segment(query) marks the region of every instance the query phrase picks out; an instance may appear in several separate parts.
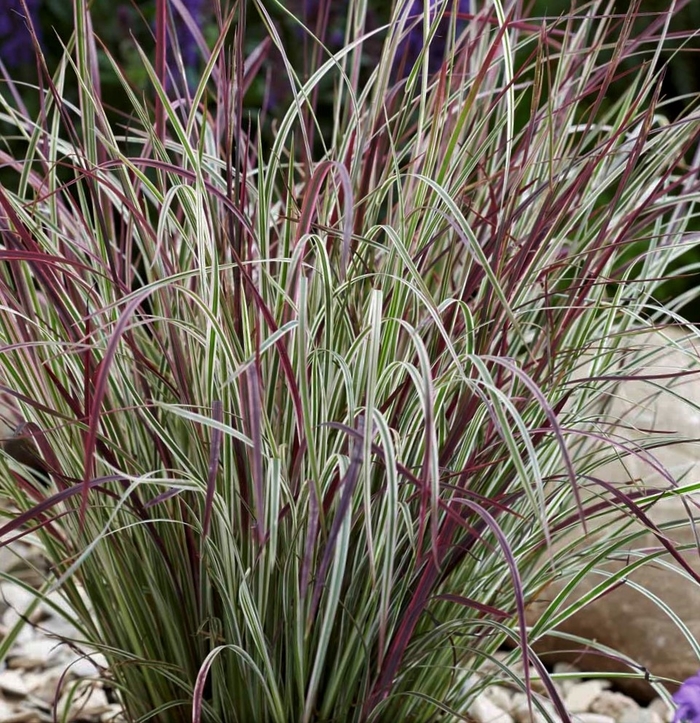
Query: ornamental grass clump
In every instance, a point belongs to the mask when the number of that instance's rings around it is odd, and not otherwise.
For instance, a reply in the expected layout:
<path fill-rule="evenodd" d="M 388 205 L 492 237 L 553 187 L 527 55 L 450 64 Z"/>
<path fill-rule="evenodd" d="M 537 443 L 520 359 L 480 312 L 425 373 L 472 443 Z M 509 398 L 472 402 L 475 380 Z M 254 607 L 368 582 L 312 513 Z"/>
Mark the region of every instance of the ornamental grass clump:
<path fill-rule="evenodd" d="M 49 472 L 48 486 L 8 454 L 2 455 L 1 489 L 21 512 L 8 513 L 2 540 L 36 531 L 51 563 L 45 590 L 60 588 L 85 641 L 109 660 L 111 685 L 129 721 L 274 723 L 433 721 L 443 714 L 464 716 L 495 651 L 507 642 L 534 665 L 563 716 L 561 701 L 530 647 L 525 611 L 566 561 L 552 554 L 558 538 L 615 497 L 601 484 L 594 506 L 579 485 L 595 485 L 588 456 L 585 479 L 578 474 L 577 444 L 591 438 L 597 400 L 610 384 L 631 335 L 668 316 L 655 299 L 671 264 L 696 243 L 698 178 L 690 158 L 700 128 L 694 107 L 679 119 L 667 119 L 655 63 L 633 64 L 639 51 L 662 46 L 666 17 L 654 18 L 641 37 L 630 36 L 633 13 L 615 18 L 598 1 L 555 23 L 529 22 L 496 2 L 472 7 L 473 18 L 459 32 L 452 14 L 446 59 L 435 74 L 429 68 L 431 38 L 454 3 L 443 3 L 422 25 L 426 45 L 403 80 L 395 81 L 395 55 L 412 26 L 405 3 L 395 3 L 390 27 L 367 30 L 361 1 L 348 2 L 345 46 L 301 76 L 290 62 L 283 67 L 295 99 L 274 121 L 270 145 L 244 101 L 272 49 L 288 57 L 267 2 L 216 4 L 220 38 L 202 59 L 203 74 L 195 86 L 167 76 L 185 67 L 167 62 L 166 3 L 158 2 L 155 59 L 139 48 L 153 93 L 143 98 L 116 64 L 111 66 L 131 104 L 113 111 L 102 97 L 97 67 L 111 61 L 93 33 L 86 0 L 75 0 L 76 33 L 60 66 L 40 82 L 40 115 L 30 118 L 9 76 L 0 115 L 12 152 L 0 151 L 6 181 L 0 191 L 1 380 Z M 315 116 L 315 90 L 328 82 L 335 86 L 331 131 Z M 270 36 L 252 50 L 244 44 L 247 15 L 257 12 Z M 381 55 L 368 67 L 363 47 L 382 38 Z M 631 516 L 646 498 L 626 496 Z M 619 98 L 607 93 L 625 72 Z M 623 445 L 617 439 L 605 449 L 613 457 Z"/>

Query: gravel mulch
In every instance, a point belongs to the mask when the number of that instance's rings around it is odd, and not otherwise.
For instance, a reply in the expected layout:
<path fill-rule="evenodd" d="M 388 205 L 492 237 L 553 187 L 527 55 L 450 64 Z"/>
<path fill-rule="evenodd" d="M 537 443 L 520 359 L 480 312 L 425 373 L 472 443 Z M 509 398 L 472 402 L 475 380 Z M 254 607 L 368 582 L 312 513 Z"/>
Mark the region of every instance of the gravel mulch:
<path fill-rule="evenodd" d="M 35 596 L 17 583 L 5 580 L 0 583 L 0 639 L 4 641 L 16 628 L 20 628 L 0 668 L 0 723 L 40 723 L 58 720 L 85 723 L 124 723 L 120 706 L 110 700 L 108 685 L 109 677 L 104 657 L 80 644 L 80 633 L 54 607 L 65 610 L 65 603 L 58 593 L 50 593 L 48 598 L 51 604 L 42 602 L 27 615 Z M 31 587 L 40 587 L 45 563 L 37 546 L 23 539 L 0 549 L 0 572 L 12 575 Z"/>

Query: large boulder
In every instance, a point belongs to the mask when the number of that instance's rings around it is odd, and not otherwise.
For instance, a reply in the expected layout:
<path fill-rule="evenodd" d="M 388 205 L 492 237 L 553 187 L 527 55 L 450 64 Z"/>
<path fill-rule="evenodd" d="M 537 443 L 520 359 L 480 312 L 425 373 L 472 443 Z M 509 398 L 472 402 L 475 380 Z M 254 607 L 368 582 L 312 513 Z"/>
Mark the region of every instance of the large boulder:
<path fill-rule="evenodd" d="M 636 380 L 618 380 L 601 399 L 601 432 L 643 444 L 648 450 L 620 456 L 617 460 L 602 461 L 601 451 L 595 464 L 587 457 L 581 466 L 587 469 L 581 485 L 587 502 L 604 489 L 590 479 L 603 480 L 629 493 L 642 486 L 666 491 L 673 486 L 668 477 L 685 486 L 700 479 L 700 340 L 676 328 L 636 335 L 629 344 L 630 352 L 618 365 L 620 375 L 635 374 Z M 629 574 L 617 587 L 590 603 L 557 627 L 558 631 L 595 641 L 642 665 L 652 676 L 680 682 L 700 669 L 700 605 L 700 585 L 666 553 Z M 637 559 L 663 549 L 660 540 L 639 521 L 617 511 L 592 522 L 587 532 L 575 526 L 566 539 L 557 541 L 557 551 L 577 536 L 587 549 L 604 539 L 621 540 L 635 530 L 644 534 L 622 545 L 584 577 L 568 598 L 568 603 L 586 594 L 607 577 Z M 682 554 L 690 566 L 700 575 L 700 556 L 693 517 L 700 517 L 697 494 L 672 496 L 645 506 L 648 517 L 677 545 L 689 546 Z M 584 670 L 634 672 L 634 668 L 611 656 L 588 650 L 565 639 L 549 636 L 538 641 L 536 648 L 545 662 L 568 660 Z M 561 581 L 545 590 L 528 610 L 532 624 L 577 569 L 575 558 L 570 556 Z M 642 680 L 618 679 L 620 687 L 640 698 L 653 695 L 651 687 Z M 673 615 L 688 628 L 684 633 Z M 590 557 L 582 556 L 578 570 Z M 608 426 L 611 420 L 617 421 L 615 427 Z M 668 530 L 670 522 L 678 525 Z"/>

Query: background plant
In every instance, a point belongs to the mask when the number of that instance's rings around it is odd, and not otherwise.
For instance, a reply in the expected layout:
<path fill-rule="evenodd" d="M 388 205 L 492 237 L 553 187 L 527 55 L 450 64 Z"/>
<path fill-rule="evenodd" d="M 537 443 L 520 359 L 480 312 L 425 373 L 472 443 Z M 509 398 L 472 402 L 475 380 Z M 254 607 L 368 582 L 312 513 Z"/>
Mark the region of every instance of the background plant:
<path fill-rule="evenodd" d="M 626 76 L 627 91 L 611 105 L 602 102 L 621 65 L 644 43 L 663 44 L 663 23 L 633 37 L 631 23 L 604 16 L 599 2 L 561 24 L 537 28 L 496 4 L 481 8 L 458 36 L 452 14 L 446 64 L 430 74 L 429 48 L 443 18 L 419 21 L 426 47 L 404 79 L 397 81 L 395 60 L 403 35 L 416 29 L 406 3 L 393 5 L 391 26 L 367 33 L 363 2 L 349 2 L 343 47 L 330 57 L 321 48 L 305 79 L 287 62 L 284 71 L 293 96 L 267 149 L 242 110 L 270 45 L 288 58 L 271 13 L 285 13 L 281 3 L 236 4 L 219 15 L 218 38 L 194 87 L 182 63 L 168 61 L 166 3 L 156 6 L 154 61 L 137 45 L 154 102 L 134 90 L 121 66 L 103 51 L 131 106 L 117 123 L 106 114 L 98 73 L 98 47 L 85 1 L 76 0 L 74 38 L 55 72 L 37 90 L 39 115 L 30 115 L 11 81 L 1 116 L 26 152 L 1 155 L 15 182 L 1 191 L 1 359 L 6 393 L 13 396 L 52 472 L 52 488 L 39 490 L 9 459 L 1 483 L 23 512 L 7 521 L 3 534 L 38 527 L 54 569 L 47 585 L 61 585 L 86 639 L 104 651 L 129 719 L 169 721 L 432 721 L 440 711 L 462 712 L 478 687 L 465 683 L 506 639 L 529 656 L 524 610 L 566 561 L 543 565 L 549 545 L 586 515 L 577 465 L 591 477 L 591 459 L 568 455 L 589 437 L 596 404 L 632 333 L 669 315 L 653 298 L 670 264 L 697 239 L 688 230 L 696 215 L 697 177 L 685 158 L 696 142 L 695 115 L 666 120 L 653 64 Z M 316 90 L 326 82 L 335 87 L 331 124 L 319 117 Z M 254 12 L 269 36 L 246 53 L 243 30 Z M 380 39 L 381 55 L 370 75 L 363 71 L 363 46 Z M 628 249 L 644 240 L 639 272 L 631 276 Z M 543 635 L 558 611 L 554 607 L 534 633 Z M 531 110 L 523 128 L 515 120 L 523 103 Z M 632 515 L 645 502 L 627 495 Z M 584 353 L 595 371 L 580 374 Z"/>

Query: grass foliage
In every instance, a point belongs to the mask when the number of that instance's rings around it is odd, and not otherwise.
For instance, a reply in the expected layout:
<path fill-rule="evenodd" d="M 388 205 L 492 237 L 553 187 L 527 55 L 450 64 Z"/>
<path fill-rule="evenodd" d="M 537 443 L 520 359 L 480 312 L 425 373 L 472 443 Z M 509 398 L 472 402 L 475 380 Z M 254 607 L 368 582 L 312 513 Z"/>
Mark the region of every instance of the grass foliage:
<path fill-rule="evenodd" d="M 588 513 L 579 486 L 594 476 L 594 464 L 585 453 L 601 392 L 630 334 L 670 315 L 654 299 L 671 263 L 697 241 L 696 111 L 669 121 L 654 65 L 624 71 L 624 93 L 613 99 L 607 91 L 641 48 L 661 47 L 668 17 L 655 18 L 642 36 L 631 36 L 632 16 L 610 16 L 600 1 L 550 25 L 526 20 L 499 0 L 479 6 L 438 74 L 428 74 L 427 52 L 400 83 L 391 68 L 402 34 L 418 28 L 427 44 L 440 19 L 416 20 L 397 2 L 377 67 L 363 67 L 364 13 L 362 0 L 350 0 L 344 50 L 329 58 L 320 45 L 307 70 L 284 66 L 295 101 L 274 120 L 274 140 L 268 145 L 242 110 L 244 95 L 279 36 L 269 21 L 269 40 L 245 52 L 246 12 L 268 19 L 269 2 L 220 4 L 220 37 L 195 88 L 181 82 L 165 51 L 166 2 L 158 2 L 155 57 L 141 50 L 153 97 L 136 95 L 115 63 L 131 108 L 105 109 L 96 70 L 109 59 L 93 35 L 86 0 L 75 0 L 76 34 L 59 68 L 38 89 L 41 112 L 30 118 L 9 76 L 0 116 L 13 151 L 0 153 L 9 180 L 0 191 L 0 331 L 3 392 L 12 397 L 52 474 L 49 488 L 35 484 L 17 462 L 3 455 L 2 486 L 21 511 L 3 525 L 4 539 L 37 529 L 53 567 L 46 585 L 60 588 L 73 606 L 82 634 L 107 655 L 116 689 L 132 721 L 274 722 L 433 721 L 443 712 L 463 713 L 475 689 L 466 682 L 507 638 L 530 657 L 524 611 L 576 550 L 550 557 L 550 545 Z M 336 86 L 333 119 L 316 117 L 314 99 L 322 83 Z M 554 609 L 531 634 L 541 635 L 562 611 Z M 628 514 L 639 516 L 641 504 L 630 496 Z M 581 375 L 584 354 L 594 367 Z"/>

